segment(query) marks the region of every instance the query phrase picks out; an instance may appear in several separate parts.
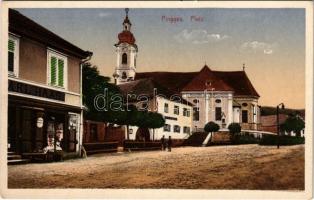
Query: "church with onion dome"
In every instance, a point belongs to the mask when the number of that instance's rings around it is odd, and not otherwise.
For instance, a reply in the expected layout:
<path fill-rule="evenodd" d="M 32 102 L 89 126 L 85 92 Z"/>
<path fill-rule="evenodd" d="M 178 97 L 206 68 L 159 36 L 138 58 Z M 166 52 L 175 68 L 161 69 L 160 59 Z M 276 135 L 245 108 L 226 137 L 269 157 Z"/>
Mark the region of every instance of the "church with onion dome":
<path fill-rule="evenodd" d="M 129 10 L 125 8 L 126 14 L 122 26 L 123 30 L 118 35 L 118 41 L 115 45 L 117 58 L 117 63 L 113 77 L 116 83 L 124 94 L 135 92 L 138 94 L 149 94 L 153 91 L 147 93 L 148 89 L 158 89 L 164 93 L 157 93 L 156 97 L 144 105 L 139 106 L 149 108 L 162 114 L 166 120 L 166 124 L 164 128 L 160 128 L 160 134 L 157 134 L 157 140 L 163 135 L 183 139 L 191 133 L 197 131 L 201 131 L 207 122 L 213 121 L 219 125 L 221 130 L 227 129 L 228 125 L 233 122 L 240 123 L 243 130 L 259 130 L 260 126 L 260 106 L 258 105 L 259 95 L 249 79 L 245 71 L 245 65 L 241 71 L 218 71 L 211 69 L 206 65 L 201 67 L 199 71 L 187 72 L 136 72 L 137 67 L 136 64 L 138 49 L 135 38 L 131 31 L 132 24 L 128 14 Z M 171 99 L 172 95 L 181 98 L 181 102 L 176 102 Z M 133 138 L 136 139 L 136 134 Z"/>
<path fill-rule="evenodd" d="M 136 63 L 138 48 L 136 44 L 135 43 L 135 38 L 131 31 L 131 27 L 132 25 L 128 17 L 128 9 L 126 9 L 126 15 L 124 20 L 122 24 L 123 28 L 122 32 L 118 34 L 118 40 L 119 40 L 114 46 L 116 47 L 117 59 L 117 64 L 114 75 L 113 76 L 116 82 L 116 84 L 121 84 L 134 80 L 136 72 Z"/>

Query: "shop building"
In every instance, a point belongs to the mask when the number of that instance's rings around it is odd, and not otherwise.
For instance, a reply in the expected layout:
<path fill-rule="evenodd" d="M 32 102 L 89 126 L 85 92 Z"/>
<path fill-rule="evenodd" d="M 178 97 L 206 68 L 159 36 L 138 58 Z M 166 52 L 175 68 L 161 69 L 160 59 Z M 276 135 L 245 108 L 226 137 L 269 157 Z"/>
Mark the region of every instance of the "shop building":
<path fill-rule="evenodd" d="M 83 125 L 82 120 L 82 113 L 83 109 L 81 92 L 82 84 L 82 72 L 81 68 L 82 64 L 91 58 L 92 53 L 81 49 L 72 44 L 28 18 L 24 16 L 16 10 L 10 9 L 9 14 L 8 66 L 8 151 L 20 154 L 27 153 L 44 152 L 58 150 L 62 150 L 65 157 L 75 156 L 79 154 L 82 142 Z"/>

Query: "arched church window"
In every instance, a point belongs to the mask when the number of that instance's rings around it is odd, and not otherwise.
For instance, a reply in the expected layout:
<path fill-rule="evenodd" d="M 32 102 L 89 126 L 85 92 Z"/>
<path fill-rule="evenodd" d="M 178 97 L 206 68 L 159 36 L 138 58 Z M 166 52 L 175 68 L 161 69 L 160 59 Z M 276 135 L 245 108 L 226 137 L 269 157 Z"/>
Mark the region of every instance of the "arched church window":
<path fill-rule="evenodd" d="M 125 52 L 122 56 L 122 64 L 127 64 L 127 54 Z"/>
<path fill-rule="evenodd" d="M 123 72 L 122 75 L 122 79 L 126 79 L 127 77 L 126 72 Z"/>

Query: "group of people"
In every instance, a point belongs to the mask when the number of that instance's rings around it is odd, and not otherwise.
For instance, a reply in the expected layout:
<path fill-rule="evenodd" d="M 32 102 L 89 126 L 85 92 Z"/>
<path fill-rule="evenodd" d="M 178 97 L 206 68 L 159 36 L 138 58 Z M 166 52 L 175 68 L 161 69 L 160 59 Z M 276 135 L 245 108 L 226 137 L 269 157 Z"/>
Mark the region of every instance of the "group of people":
<path fill-rule="evenodd" d="M 170 152 L 171 152 L 171 148 L 172 144 L 171 136 L 169 136 L 169 137 L 166 141 L 164 134 L 161 139 L 162 151 L 165 151 L 166 149 Z"/>

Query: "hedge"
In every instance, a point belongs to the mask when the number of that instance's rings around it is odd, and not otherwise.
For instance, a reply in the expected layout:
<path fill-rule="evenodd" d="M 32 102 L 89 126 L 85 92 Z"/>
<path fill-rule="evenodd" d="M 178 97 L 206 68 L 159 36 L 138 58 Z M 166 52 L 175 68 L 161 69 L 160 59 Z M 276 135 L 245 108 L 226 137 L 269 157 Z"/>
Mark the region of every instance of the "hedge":
<path fill-rule="evenodd" d="M 305 141 L 304 137 L 285 136 L 279 136 L 279 144 L 282 145 L 291 145 L 304 144 Z M 263 136 L 259 144 L 262 145 L 277 145 L 277 135 L 263 135 Z"/>
<path fill-rule="evenodd" d="M 232 138 L 232 144 L 257 144 L 261 141 L 260 140 L 259 138 L 255 138 L 254 135 L 250 134 L 242 133 L 241 135 L 239 134 L 235 134 Z"/>
<path fill-rule="evenodd" d="M 143 141 L 129 140 L 125 140 L 123 146 L 124 146 L 124 150 L 156 150 L 161 150 L 161 142 L 159 141 Z"/>

